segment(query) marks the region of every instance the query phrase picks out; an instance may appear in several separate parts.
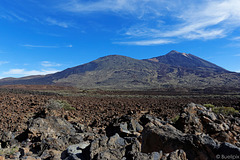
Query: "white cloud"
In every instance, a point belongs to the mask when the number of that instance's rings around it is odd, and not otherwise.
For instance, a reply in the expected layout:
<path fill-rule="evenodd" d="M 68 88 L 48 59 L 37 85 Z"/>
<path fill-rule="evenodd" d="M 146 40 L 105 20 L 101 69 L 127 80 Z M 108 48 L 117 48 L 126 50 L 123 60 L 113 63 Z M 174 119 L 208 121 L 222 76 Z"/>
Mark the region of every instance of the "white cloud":
<path fill-rule="evenodd" d="M 237 55 L 233 55 L 236 56 L 240 56 L 240 54 L 235 54 Z"/>
<path fill-rule="evenodd" d="M 214 30 L 205 31 L 207 30 L 198 30 L 192 33 L 190 32 L 183 35 L 182 35 L 184 38 L 192 40 L 197 39 L 211 39 L 222 38 L 226 36 L 224 32 L 224 30 L 218 29 L 220 30 L 216 29 L 212 29 Z"/>
<path fill-rule="evenodd" d="M 69 24 L 69 23 L 56 20 L 57 19 L 49 18 L 49 16 L 46 20 L 46 22 L 50 25 L 55 25 L 60 27 L 67 28 L 72 25 Z"/>
<path fill-rule="evenodd" d="M 0 18 L 5 19 L 11 21 L 19 20 L 17 21 L 27 22 L 27 19 L 23 18 L 22 14 L 15 12 L 11 11 L 1 8 L 0 8 L 2 12 L 1 13 Z"/>
<path fill-rule="evenodd" d="M 158 39 L 154 39 L 156 40 L 149 40 L 137 41 L 123 42 L 116 42 L 116 44 L 120 44 L 133 45 L 145 46 L 156 45 L 167 44 L 171 43 L 175 43 L 174 41 L 168 40 Z"/>
<path fill-rule="evenodd" d="M 58 46 L 50 46 L 38 45 L 24 44 L 26 45 L 21 45 L 25 47 L 36 48 L 58 48 Z"/>
<path fill-rule="evenodd" d="M 207 39 L 220 38 L 225 37 L 227 33 L 240 26 L 238 22 L 240 19 L 240 8 L 237 6 L 240 6 L 240 1 L 236 0 L 214 0 L 212 1 L 206 1 L 206 3 L 201 3 L 203 4 L 199 5 L 196 3 L 184 12 L 183 12 L 179 18 L 183 20 L 183 24 L 179 29 L 178 27 L 177 32 L 174 36 L 182 35 L 183 37 L 188 38 L 188 34 L 196 35 L 197 36 L 193 37 L 190 36 L 190 39 L 202 39 L 200 38 Z"/>
<path fill-rule="evenodd" d="M 5 72 L 3 72 L 3 74 L 8 75 L 19 75 L 23 76 L 36 75 L 43 75 L 55 73 L 59 71 L 60 70 L 39 70 L 41 71 L 37 70 L 32 70 L 28 71 L 24 69 L 10 69 L 9 71 Z"/>
<path fill-rule="evenodd" d="M 41 64 L 42 66 L 47 67 L 57 67 L 62 65 L 54 62 L 46 61 L 42 61 Z"/>
<path fill-rule="evenodd" d="M 132 0 L 102 0 L 94 2 L 85 2 L 75 0 L 71 0 L 66 4 L 59 6 L 67 11 L 74 12 L 92 12 L 105 11 L 103 12 L 110 11 L 115 11 L 126 10 L 130 10 L 128 11 L 134 10 L 135 7 L 132 4 Z"/>
<path fill-rule="evenodd" d="M 0 61 L 0 65 L 6 64 L 10 62 L 7 61 Z"/>
<path fill-rule="evenodd" d="M 27 20 L 19 15 L 18 15 L 15 13 L 11 12 L 11 15 L 18 20 L 23 22 L 27 22 Z"/>
<path fill-rule="evenodd" d="M 84 14 L 99 12 L 107 13 L 111 12 L 115 14 L 126 15 L 132 15 L 138 18 L 139 19 L 151 19 L 151 17 L 161 16 L 162 9 L 163 10 L 167 10 L 167 5 L 170 9 L 170 6 L 172 6 L 172 3 L 171 3 L 166 0 L 108 0 L 88 1 L 74 0 L 70 0 L 66 3 L 63 3 L 59 5 L 58 6 L 59 9 L 69 12 Z M 177 0 L 173 2 L 175 3 L 177 1 L 179 0 Z"/>
<path fill-rule="evenodd" d="M 133 26 L 132 23 L 124 24 L 125 30 L 125 36 L 132 38 L 132 39 L 141 37 L 143 40 L 150 39 L 174 38 L 191 40 L 198 39 L 206 40 L 226 37 L 234 30 L 240 27 L 240 0 L 200 0 L 196 1 L 188 0 L 93 0 L 89 1 L 79 0 L 70 0 L 66 1 L 60 0 L 62 1 L 45 2 L 45 5 L 50 4 L 44 8 L 49 8 L 55 12 L 60 11 L 58 10 L 80 14 L 87 14 L 99 12 L 104 13 L 110 13 L 124 17 L 131 18 L 135 18 L 137 25 Z M 39 18 L 37 15 L 35 19 L 44 19 L 42 23 L 49 23 L 47 24 L 67 28 L 72 27 L 72 24 L 52 17 L 44 17 Z M 4 14 L 0 14 L 0 18 L 11 19 L 16 19 L 20 21 L 27 21 L 27 16 L 19 11 L 15 12 L 4 10 Z M 25 45 L 28 47 L 57 48 L 60 46 L 49 46 Z M 34 1 L 30 1 L 33 3 L 44 5 L 39 2 Z M 240 39 L 237 36 L 235 40 Z M 75 15 L 77 14 L 70 14 Z"/>
<path fill-rule="evenodd" d="M 140 37 L 143 39 L 169 38 L 190 39 L 188 40 L 201 39 L 206 40 L 226 37 L 230 33 L 236 28 L 240 27 L 240 0 L 210 0 L 212 1 L 204 0 L 195 1 L 189 0 L 119 0 L 106 0 L 90 1 L 86 2 L 78 0 L 71 0 L 70 2 L 60 5 L 60 8 L 65 11 L 79 13 L 83 14 L 97 12 L 110 12 L 120 14 L 130 15 L 138 20 L 138 25 L 127 27 L 125 35 L 131 38 Z"/>
<path fill-rule="evenodd" d="M 233 40 L 239 41 L 240 40 L 240 36 L 239 37 L 235 37 L 231 39 Z"/>
<path fill-rule="evenodd" d="M 25 45 L 20 45 L 22 46 L 32 48 L 71 48 L 74 47 L 70 44 L 71 45 L 65 45 L 61 46 L 55 45 L 51 46 L 45 45 L 37 45 L 27 44 L 23 44 Z"/>
<path fill-rule="evenodd" d="M 135 26 L 131 27 L 126 33 L 128 35 L 137 36 L 169 37 L 175 37 L 187 39 L 212 39 L 225 37 L 230 32 L 236 28 L 240 27 L 240 23 L 238 23 L 240 19 L 240 5 L 240 1 L 236 0 L 221 0 L 223 1 L 215 0 L 211 1 L 201 1 L 197 3 L 189 2 L 189 4 L 185 6 L 185 10 L 179 10 L 183 7 L 177 6 L 175 14 L 170 14 L 171 17 L 175 19 L 176 24 L 169 24 L 165 26 L 153 26 L 144 28 Z"/>

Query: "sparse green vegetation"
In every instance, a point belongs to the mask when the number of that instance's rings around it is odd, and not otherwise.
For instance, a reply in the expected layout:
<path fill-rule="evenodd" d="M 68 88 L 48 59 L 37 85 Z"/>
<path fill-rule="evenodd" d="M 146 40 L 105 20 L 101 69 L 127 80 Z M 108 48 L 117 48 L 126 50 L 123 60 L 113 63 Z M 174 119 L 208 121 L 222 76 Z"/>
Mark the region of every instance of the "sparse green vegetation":
<path fill-rule="evenodd" d="M 63 106 L 62 108 L 66 110 L 77 110 L 75 108 L 70 105 L 67 101 L 61 101 L 61 102 Z"/>
<path fill-rule="evenodd" d="M 180 117 L 178 114 L 176 117 L 175 115 L 175 117 L 171 119 L 173 123 L 176 123 Z"/>
<path fill-rule="evenodd" d="M 215 107 L 214 105 L 210 104 L 205 104 L 203 105 L 207 108 L 211 108 L 214 113 L 218 114 L 222 113 L 221 114 L 227 115 L 239 113 L 239 111 L 234 109 L 233 107 Z"/>
<path fill-rule="evenodd" d="M 62 108 L 66 110 L 77 110 L 75 108 L 71 106 L 72 105 L 67 102 L 68 101 L 62 100 L 56 100 L 53 99 L 49 100 L 49 102 L 47 106 L 49 108 L 55 109 Z"/>
<path fill-rule="evenodd" d="M 204 104 L 204 107 L 209 108 L 213 108 L 216 107 L 212 104 Z"/>
<path fill-rule="evenodd" d="M 18 153 L 19 147 L 17 146 L 15 146 L 11 148 L 0 149 L 0 155 L 12 155 L 16 153 L 17 151 Z"/>
<path fill-rule="evenodd" d="M 215 107 L 212 109 L 214 113 L 219 114 L 219 113 L 227 115 L 239 113 L 240 112 L 236 110 L 232 107 Z"/>

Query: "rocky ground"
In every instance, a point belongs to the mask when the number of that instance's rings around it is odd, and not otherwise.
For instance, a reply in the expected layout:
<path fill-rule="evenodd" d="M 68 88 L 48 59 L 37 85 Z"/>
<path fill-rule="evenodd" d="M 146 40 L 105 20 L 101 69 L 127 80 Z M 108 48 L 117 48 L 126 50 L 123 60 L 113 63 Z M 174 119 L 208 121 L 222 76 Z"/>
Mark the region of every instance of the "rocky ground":
<path fill-rule="evenodd" d="M 208 108 L 190 102 L 201 104 L 211 103 L 217 106 L 230 106 L 239 111 L 239 98 L 232 96 L 175 96 L 137 95 L 123 95 L 119 96 L 101 93 L 102 94 L 75 94 L 63 95 L 56 92 L 49 92 L 13 89 L 15 90 L 3 89 L 0 93 L 0 105 L 1 113 L 0 126 L 1 130 L 0 139 L 1 146 L 0 153 L 0 159 L 63 159 L 67 160 L 74 159 L 118 159 L 122 160 L 127 159 L 151 159 L 155 160 L 162 159 L 240 159 L 240 116 L 237 112 L 230 115 L 212 112 L 212 108 Z"/>

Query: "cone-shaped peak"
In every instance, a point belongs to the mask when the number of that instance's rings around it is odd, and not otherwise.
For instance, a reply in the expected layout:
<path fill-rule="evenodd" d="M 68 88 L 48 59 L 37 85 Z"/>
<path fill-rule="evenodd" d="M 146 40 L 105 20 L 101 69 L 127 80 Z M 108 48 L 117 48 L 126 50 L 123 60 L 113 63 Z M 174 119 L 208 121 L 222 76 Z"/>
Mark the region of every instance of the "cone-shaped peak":
<path fill-rule="evenodd" d="M 173 50 L 168 53 L 169 54 L 181 54 L 181 53 L 175 50 Z"/>
<path fill-rule="evenodd" d="M 191 54 L 183 53 L 179 52 L 175 50 L 173 50 L 168 53 L 168 54 L 162 56 L 156 57 L 147 60 L 149 61 L 162 63 L 174 66 L 181 67 L 196 69 L 197 68 L 201 68 L 210 69 L 208 68 L 214 69 L 220 71 L 227 71 L 222 68 L 212 63 L 198 57 Z"/>
<path fill-rule="evenodd" d="M 181 55 L 182 56 L 189 57 L 189 54 L 186 53 L 182 53 L 175 50 L 170 51 L 167 55 L 167 56 L 172 55 Z"/>

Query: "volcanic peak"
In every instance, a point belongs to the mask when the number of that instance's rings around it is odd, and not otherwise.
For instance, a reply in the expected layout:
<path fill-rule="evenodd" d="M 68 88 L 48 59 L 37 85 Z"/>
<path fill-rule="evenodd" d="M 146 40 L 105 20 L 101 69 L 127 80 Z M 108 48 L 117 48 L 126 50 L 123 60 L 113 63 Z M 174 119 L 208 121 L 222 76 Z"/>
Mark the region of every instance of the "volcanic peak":
<path fill-rule="evenodd" d="M 168 54 L 165 55 L 182 55 L 186 57 L 188 57 L 190 55 L 186 53 L 182 53 L 175 50 L 170 51 Z"/>

